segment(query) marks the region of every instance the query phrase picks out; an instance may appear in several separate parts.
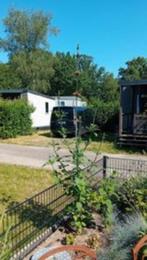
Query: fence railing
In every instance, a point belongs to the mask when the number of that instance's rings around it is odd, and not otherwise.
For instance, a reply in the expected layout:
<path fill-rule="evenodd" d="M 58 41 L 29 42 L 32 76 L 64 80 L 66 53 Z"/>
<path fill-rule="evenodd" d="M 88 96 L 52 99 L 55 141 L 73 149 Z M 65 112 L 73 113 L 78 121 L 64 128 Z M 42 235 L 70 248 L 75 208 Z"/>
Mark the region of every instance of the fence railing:
<path fill-rule="evenodd" d="M 103 161 L 104 159 L 104 162 L 105 174 L 108 176 L 114 172 L 115 170 L 117 177 L 124 179 L 122 178 L 127 178 L 133 176 L 139 175 L 143 175 L 147 174 L 147 160 L 134 159 L 120 158 L 116 157 L 104 156 Z"/>
<path fill-rule="evenodd" d="M 26 200 L 20 204 L 16 205 L 10 209 L 6 211 L 6 213 L 3 219 L 3 227 L 2 233 L 4 234 L 10 226 L 9 239 L 9 246 L 14 253 L 15 251 L 16 259 L 18 259 L 20 250 L 21 252 L 21 258 L 23 251 L 28 251 L 31 246 L 31 242 L 38 237 L 40 240 L 44 235 L 45 231 L 51 231 L 50 228 L 55 225 L 62 213 L 66 206 L 72 202 L 72 198 L 71 198 L 66 195 L 62 184 L 57 184 L 59 185 L 54 185 L 32 197 L 32 198 Z M 28 250 L 22 250 L 28 244 Z"/>
<path fill-rule="evenodd" d="M 73 198 L 67 196 L 66 192 L 64 188 L 63 184 L 59 183 L 50 187 L 30 198 L 21 203 L 15 203 L 11 208 L 7 210 L 3 218 L 1 230 L 1 236 L 6 233 L 6 232 L 10 226 L 9 239 L 9 246 L 13 253 L 13 259 L 21 259 L 40 243 L 43 240 L 50 234 L 51 234 L 54 228 L 60 221 L 65 213 L 66 207 L 73 202 Z M 85 169 L 88 178 L 90 178 L 90 183 L 94 186 L 103 176 L 103 157 Z"/>

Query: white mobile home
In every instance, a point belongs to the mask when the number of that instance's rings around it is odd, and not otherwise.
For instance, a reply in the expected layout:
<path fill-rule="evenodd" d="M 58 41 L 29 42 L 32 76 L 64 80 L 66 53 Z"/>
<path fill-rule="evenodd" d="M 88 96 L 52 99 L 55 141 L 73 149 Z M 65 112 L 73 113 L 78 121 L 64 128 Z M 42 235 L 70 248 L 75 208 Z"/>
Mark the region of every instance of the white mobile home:
<path fill-rule="evenodd" d="M 45 95 L 39 93 L 31 90 L 25 89 L 2 89 L 4 90 L 0 90 L 0 97 L 1 97 L 5 99 L 11 99 L 24 98 L 31 104 L 32 104 L 35 109 L 35 111 L 31 114 L 32 122 L 32 126 L 35 128 L 49 128 L 50 126 L 51 115 L 52 113 L 53 107 L 58 106 L 72 106 L 70 107 L 79 106 L 86 106 L 86 102 L 83 102 L 79 97 L 71 96 L 67 96 L 55 97 L 57 96 L 52 97 Z"/>
<path fill-rule="evenodd" d="M 31 104 L 32 104 L 35 109 L 35 111 L 31 114 L 32 122 L 32 126 L 35 128 L 40 128 L 49 127 L 50 125 L 50 121 L 52 110 L 55 105 L 55 100 L 52 98 L 48 96 L 38 93 L 37 92 L 25 89 L 11 89 L 7 90 L 0 90 L 0 96 L 5 99 L 10 99 L 25 98 Z"/>

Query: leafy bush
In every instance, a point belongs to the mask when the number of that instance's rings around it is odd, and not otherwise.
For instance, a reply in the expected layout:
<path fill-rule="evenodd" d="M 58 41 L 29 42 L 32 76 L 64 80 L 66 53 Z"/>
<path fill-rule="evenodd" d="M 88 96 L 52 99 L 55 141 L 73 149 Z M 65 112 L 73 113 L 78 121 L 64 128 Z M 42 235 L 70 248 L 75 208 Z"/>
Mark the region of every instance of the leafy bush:
<path fill-rule="evenodd" d="M 110 237 L 110 245 L 106 248 L 100 253 L 97 254 L 99 260 L 126 260 L 130 260 L 131 258 L 131 250 L 139 239 L 147 232 L 147 223 L 143 217 L 139 214 L 137 214 L 132 216 L 126 217 L 124 222 L 120 222 L 115 219 L 115 223 L 112 229 L 112 231 Z"/>
<path fill-rule="evenodd" d="M 33 107 L 28 104 L 25 100 L 12 100 L 14 101 L 8 100 L 2 100 L 1 98 L 0 103 L 0 137 L 3 138 L 15 137 L 18 135 L 22 135 L 31 134 L 32 130 L 31 125 L 32 127 L 32 122 L 30 116 L 33 111 L 34 111 Z"/>
<path fill-rule="evenodd" d="M 117 195 L 115 202 L 118 209 L 121 213 L 121 214 L 132 213 L 136 211 L 140 211 L 147 220 L 147 201 L 146 203 L 147 197 L 147 177 L 145 176 L 138 176 L 136 177 L 132 177 L 128 179 L 125 180 L 120 186 L 118 190 Z"/>
<path fill-rule="evenodd" d="M 99 185 L 98 190 L 92 193 L 91 195 L 91 199 L 92 203 L 100 214 L 102 215 L 104 224 L 107 226 L 111 225 L 112 223 L 112 218 L 113 214 L 114 208 L 113 200 L 114 202 L 117 196 L 117 189 L 118 187 L 117 180 L 114 175 L 109 178 L 106 178 L 101 181 Z"/>
<path fill-rule="evenodd" d="M 98 190 L 92 193 L 91 194 L 91 203 L 92 203 L 103 218 L 103 221 L 105 226 L 109 226 L 112 224 L 112 220 L 114 212 L 117 212 L 121 220 L 127 214 L 133 214 L 137 212 L 141 212 L 145 219 L 147 219 L 147 205 L 146 201 L 147 195 L 147 178 L 146 176 L 132 177 L 122 182 L 121 183 L 115 175 L 118 173 L 114 173 L 111 177 L 103 179 L 99 184 Z"/>
<path fill-rule="evenodd" d="M 110 127 L 112 123 L 111 120 L 113 119 L 114 121 L 114 116 L 115 118 L 117 114 L 118 115 L 119 108 L 119 104 L 118 100 L 117 100 L 106 102 L 97 98 L 97 99 L 94 103 L 94 99 L 92 102 L 92 105 L 94 112 L 96 115 L 95 123 L 97 124 L 100 129 L 103 129 L 109 121 L 109 127 Z"/>

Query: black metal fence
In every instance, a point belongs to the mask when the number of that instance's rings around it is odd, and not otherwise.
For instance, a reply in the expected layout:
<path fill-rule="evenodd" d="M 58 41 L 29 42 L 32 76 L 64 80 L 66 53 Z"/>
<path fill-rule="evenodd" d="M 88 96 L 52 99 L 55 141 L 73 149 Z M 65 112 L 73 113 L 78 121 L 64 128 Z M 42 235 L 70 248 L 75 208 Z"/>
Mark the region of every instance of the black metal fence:
<path fill-rule="evenodd" d="M 8 209 L 5 214 L 3 218 L 1 230 L 1 236 L 3 236 L 10 227 L 9 238 L 9 246 L 13 253 L 13 259 L 23 259 L 26 254 L 27 254 L 49 235 L 58 224 L 63 217 L 66 207 L 73 202 L 73 198 L 67 196 L 66 192 L 62 184 L 57 184 L 50 187 L 30 198 L 21 203 L 15 203 L 12 208 Z M 87 177 L 90 178 L 91 185 L 95 185 L 103 176 L 103 158 L 100 158 L 97 162 L 86 168 Z"/>
<path fill-rule="evenodd" d="M 140 175 L 144 175 L 147 174 L 147 160 L 121 158 L 116 157 L 104 156 L 103 161 L 104 159 L 104 167 L 106 176 L 108 176 L 114 172 L 116 172 L 117 177 L 122 178 L 128 178 L 132 176 Z M 137 159 L 137 156 L 136 157 Z"/>
<path fill-rule="evenodd" d="M 72 202 L 72 198 L 71 198 L 66 195 L 62 184 L 58 184 L 52 186 L 45 190 L 19 204 L 12 207 L 11 209 L 7 210 L 5 215 L 3 219 L 3 227 L 2 233 L 5 234 L 9 226 L 10 227 L 9 238 L 9 245 L 12 251 L 15 253 L 16 259 L 22 259 L 22 256 L 31 250 L 34 245 L 34 242 L 39 243 L 41 239 L 51 231 L 51 227 L 57 223 L 62 214 L 64 209 L 68 205 Z"/>

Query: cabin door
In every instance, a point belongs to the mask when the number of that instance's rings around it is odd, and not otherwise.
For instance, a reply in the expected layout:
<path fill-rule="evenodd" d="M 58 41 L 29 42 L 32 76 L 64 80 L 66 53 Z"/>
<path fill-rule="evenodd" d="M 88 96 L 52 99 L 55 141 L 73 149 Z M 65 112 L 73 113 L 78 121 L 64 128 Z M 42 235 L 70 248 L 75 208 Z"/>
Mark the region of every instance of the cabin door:
<path fill-rule="evenodd" d="M 125 134 L 132 134 L 133 130 L 133 95 L 132 86 L 123 86 L 122 89 L 121 94 L 121 98 L 122 114 L 122 133 Z"/>
<path fill-rule="evenodd" d="M 134 118 L 134 127 L 133 125 L 134 130 L 134 134 L 142 135 L 147 134 L 147 87 L 142 86 L 138 86 L 140 87 L 136 88 L 135 102 L 136 106 L 134 110 L 135 111 Z"/>

